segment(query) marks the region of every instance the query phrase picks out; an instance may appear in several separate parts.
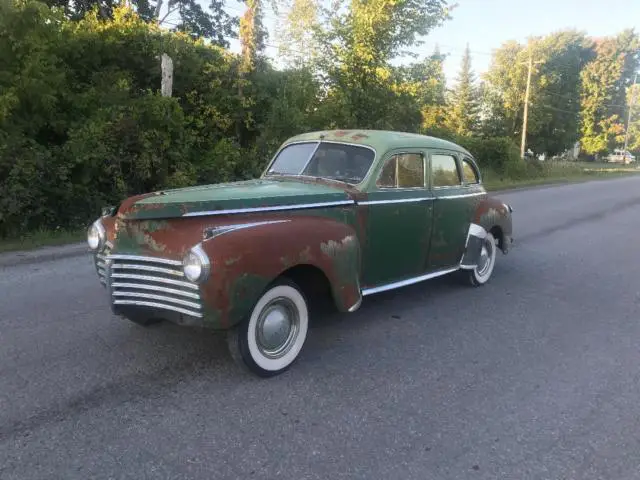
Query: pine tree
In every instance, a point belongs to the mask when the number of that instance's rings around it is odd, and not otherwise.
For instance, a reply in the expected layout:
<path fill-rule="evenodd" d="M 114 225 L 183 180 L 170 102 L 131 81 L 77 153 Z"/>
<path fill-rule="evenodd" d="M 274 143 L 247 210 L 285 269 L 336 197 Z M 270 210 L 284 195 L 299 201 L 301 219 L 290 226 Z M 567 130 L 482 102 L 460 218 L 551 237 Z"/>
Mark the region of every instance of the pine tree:
<path fill-rule="evenodd" d="M 460 73 L 458 75 L 455 87 L 451 93 L 447 118 L 447 125 L 453 132 L 459 135 L 470 135 L 477 131 L 480 105 L 478 88 L 475 86 L 476 79 L 471 67 L 471 59 L 469 45 L 467 44 L 462 61 Z"/>

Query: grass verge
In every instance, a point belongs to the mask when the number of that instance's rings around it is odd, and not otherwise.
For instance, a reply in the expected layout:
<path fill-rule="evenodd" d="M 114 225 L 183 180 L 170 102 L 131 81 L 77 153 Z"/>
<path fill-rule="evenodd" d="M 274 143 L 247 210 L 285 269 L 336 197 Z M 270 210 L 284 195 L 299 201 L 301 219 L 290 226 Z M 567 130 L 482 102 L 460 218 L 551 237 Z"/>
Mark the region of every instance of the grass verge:
<path fill-rule="evenodd" d="M 14 251 L 25 251 L 47 246 L 57 246 L 81 242 L 86 239 L 86 229 L 80 230 L 61 230 L 53 231 L 41 230 L 24 236 L 20 238 L 12 239 L 0 239 L 0 253 L 4 253 Z"/>
<path fill-rule="evenodd" d="M 565 163 L 553 163 L 524 164 L 513 167 L 502 175 L 489 171 L 483 175 L 483 183 L 488 191 L 497 191 L 521 187 L 573 183 L 578 183 L 586 181 L 608 179 L 631 175 L 640 174 L 640 168 L 634 166 L 598 163 L 580 162 L 570 162 Z"/>

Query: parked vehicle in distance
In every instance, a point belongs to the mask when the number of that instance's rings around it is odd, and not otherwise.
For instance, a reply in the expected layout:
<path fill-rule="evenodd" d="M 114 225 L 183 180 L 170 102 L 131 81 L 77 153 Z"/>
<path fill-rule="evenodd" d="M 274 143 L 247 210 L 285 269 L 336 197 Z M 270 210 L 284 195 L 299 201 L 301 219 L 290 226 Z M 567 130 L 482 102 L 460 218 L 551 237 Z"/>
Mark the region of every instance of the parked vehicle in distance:
<path fill-rule="evenodd" d="M 180 324 L 227 330 L 231 356 L 260 376 L 270 376 L 285 371 L 298 356 L 308 334 L 310 306 L 316 300 L 328 299 L 341 312 L 356 312 L 365 296 L 454 273 L 473 286 L 485 285 L 493 273 L 498 249 L 507 254 L 512 244 L 512 207 L 488 195 L 482 185 L 481 175 L 473 156 L 459 145 L 437 138 L 400 132 L 335 130 L 301 134 L 285 141 L 258 179 L 154 192 L 125 199 L 118 208 L 107 207 L 87 232 L 99 280 L 107 289 L 113 313 L 143 325 L 164 319 Z"/>
<path fill-rule="evenodd" d="M 631 154 L 631 152 L 620 149 L 614 149 L 613 153 L 610 154 L 605 157 L 605 161 L 611 163 L 617 163 L 628 164 L 636 160 L 635 156 Z"/>

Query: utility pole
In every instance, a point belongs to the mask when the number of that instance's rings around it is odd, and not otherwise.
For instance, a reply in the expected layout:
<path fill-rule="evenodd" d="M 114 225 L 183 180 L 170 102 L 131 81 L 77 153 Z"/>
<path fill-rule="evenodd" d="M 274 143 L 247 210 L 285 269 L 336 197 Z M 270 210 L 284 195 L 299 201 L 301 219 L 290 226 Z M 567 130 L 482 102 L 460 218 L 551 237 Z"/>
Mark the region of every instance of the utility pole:
<path fill-rule="evenodd" d="M 631 121 L 633 108 L 635 104 L 636 90 L 637 72 L 634 77 L 633 87 L 632 85 L 633 92 L 629 106 L 629 109 L 627 123 L 625 131 L 625 136 L 624 147 L 623 151 L 625 162 L 626 160 L 626 154 L 628 146 L 628 142 L 629 132 Z"/>
<path fill-rule="evenodd" d="M 527 79 L 525 96 L 523 122 L 521 144 L 520 155 L 522 160 L 524 157 L 526 142 L 526 135 L 528 116 L 528 108 L 530 88 L 531 77 L 532 73 L 533 62 L 532 53 L 530 49 L 529 51 L 528 72 Z"/>

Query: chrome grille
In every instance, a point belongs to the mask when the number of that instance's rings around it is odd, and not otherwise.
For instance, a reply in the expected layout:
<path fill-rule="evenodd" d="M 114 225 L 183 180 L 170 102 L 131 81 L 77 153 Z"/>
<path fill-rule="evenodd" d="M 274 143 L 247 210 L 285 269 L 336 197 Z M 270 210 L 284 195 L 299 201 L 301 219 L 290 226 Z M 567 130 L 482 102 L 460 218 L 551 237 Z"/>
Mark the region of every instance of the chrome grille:
<path fill-rule="evenodd" d="M 126 255 L 109 255 L 106 259 L 109 263 L 110 281 L 112 300 L 115 305 L 142 306 L 174 311 L 198 318 L 203 317 L 199 285 L 189 281 L 185 278 L 180 261 L 153 257 Z"/>
<path fill-rule="evenodd" d="M 95 254 L 95 265 L 99 280 L 101 284 L 106 286 L 106 258 L 104 254 Z"/>

